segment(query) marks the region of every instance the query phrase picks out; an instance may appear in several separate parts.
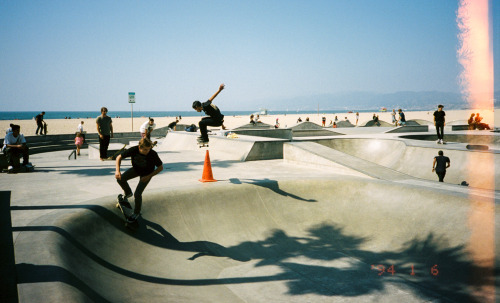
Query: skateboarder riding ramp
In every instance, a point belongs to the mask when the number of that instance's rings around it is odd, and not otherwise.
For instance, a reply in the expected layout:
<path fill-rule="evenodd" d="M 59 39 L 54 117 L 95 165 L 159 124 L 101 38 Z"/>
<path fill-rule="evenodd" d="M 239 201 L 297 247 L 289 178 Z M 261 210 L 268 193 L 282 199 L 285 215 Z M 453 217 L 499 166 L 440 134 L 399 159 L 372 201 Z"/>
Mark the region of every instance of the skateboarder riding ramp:
<path fill-rule="evenodd" d="M 19 294 L 22 302 L 325 302 L 461 302 L 472 302 L 478 298 L 494 296 L 495 290 L 492 262 L 498 261 L 499 249 L 494 243 L 479 241 L 470 220 L 472 213 L 484 212 L 498 220 L 499 214 L 488 199 L 424 187 L 396 184 L 385 181 L 343 176 L 326 180 L 313 179 L 278 181 L 273 180 L 233 179 L 229 182 L 172 191 L 160 190 L 148 192 L 143 201 L 144 208 L 139 229 L 134 233 L 124 227 L 122 215 L 115 207 L 114 196 L 71 206 L 64 205 L 23 228 L 16 241 L 21 260 L 28 260 L 35 251 L 37 262 L 17 264 Z M 486 249 L 496 253 L 496 260 L 482 258 L 480 263 L 471 252 L 471 244 Z M 482 229 L 489 228 L 498 233 L 499 227 L 482 225 Z M 23 245 L 29 245 L 33 250 L 21 249 Z"/>

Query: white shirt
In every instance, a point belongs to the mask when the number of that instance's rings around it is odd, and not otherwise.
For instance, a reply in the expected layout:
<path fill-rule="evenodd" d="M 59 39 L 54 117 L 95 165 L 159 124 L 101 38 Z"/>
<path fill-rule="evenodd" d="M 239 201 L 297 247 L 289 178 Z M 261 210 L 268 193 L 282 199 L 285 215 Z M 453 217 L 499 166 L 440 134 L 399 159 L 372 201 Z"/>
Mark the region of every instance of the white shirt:
<path fill-rule="evenodd" d="M 3 151 L 7 146 L 8 145 L 17 145 L 21 144 L 26 143 L 26 141 L 23 134 L 19 134 L 18 137 L 14 137 L 13 133 L 11 132 L 5 136 L 4 143 L 2 150 Z"/>
<path fill-rule="evenodd" d="M 80 123 L 77 128 L 80 133 L 83 133 L 84 129 L 83 131 L 83 125 Z"/>
<path fill-rule="evenodd" d="M 151 126 L 149 123 L 149 121 L 147 121 L 141 125 L 140 130 L 141 133 L 146 133 L 146 129 L 151 128 L 151 130 L 154 130 L 156 126 L 156 125 L 154 122 Z"/>

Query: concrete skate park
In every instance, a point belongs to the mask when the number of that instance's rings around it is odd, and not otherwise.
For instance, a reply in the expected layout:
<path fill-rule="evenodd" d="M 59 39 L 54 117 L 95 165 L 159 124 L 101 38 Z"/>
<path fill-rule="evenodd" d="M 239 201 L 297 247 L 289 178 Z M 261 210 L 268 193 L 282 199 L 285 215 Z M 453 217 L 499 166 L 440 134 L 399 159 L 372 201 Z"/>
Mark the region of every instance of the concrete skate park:
<path fill-rule="evenodd" d="M 383 126 L 328 129 L 311 123 L 303 123 L 286 129 L 244 126 L 234 130 L 233 138 L 226 137 L 227 132 L 214 129 L 210 138 L 209 154 L 213 176 L 218 182 L 200 183 L 205 164 L 206 149 L 196 146 L 197 133 L 178 131 L 156 138 L 159 143 L 155 149 L 164 163 L 164 170 L 152 179 L 145 191 L 139 229 L 133 232 L 125 227 L 122 213 L 115 208 L 116 197 L 121 191 L 114 177 L 115 162 L 95 159 L 93 146 L 83 149 L 81 157 L 68 159 L 69 150 L 47 151 L 31 155 L 30 160 L 36 167 L 33 173 L 0 174 L 2 196 L 2 302 L 374 302 L 494 302 L 498 296 L 498 259 L 500 248 L 494 240 L 500 229 L 497 225 L 500 181 L 496 168 L 499 163 L 500 136 L 491 131 L 469 131 L 447 125 L 445 132 L 446 145 L 436 145 L 434 127 L 424 123 L 402 127 Z M 443 184 L 430 168 L 439 149 L 452 160 Z M 487 146 L 487 150 L 467 149 L 468 144 Z M 122 171 L 131 166 L 129 159 L 122 161 Z M 129 182 L 133 190 L 137 183 L 135 179 Z M 458 185 L 465 180 L 470 186 Z"/>

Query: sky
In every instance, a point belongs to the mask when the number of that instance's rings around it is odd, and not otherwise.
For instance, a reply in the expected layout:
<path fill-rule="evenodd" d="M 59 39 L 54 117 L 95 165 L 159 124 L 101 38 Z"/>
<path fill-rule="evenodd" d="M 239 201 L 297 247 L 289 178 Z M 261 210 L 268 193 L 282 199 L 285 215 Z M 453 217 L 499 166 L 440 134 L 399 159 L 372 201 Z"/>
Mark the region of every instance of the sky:
<path fill-rule="evenodd" d="M 0 0 L 0 103 L 4 111 L 77 111 L 98 110 L 105 105 L 112 111 L 129 110 L 128 92 L 136 92 L 135 110 L 158 110 L 163 111 L 190 110 L 193 100 L 205 101 L 225 82 L 226 88 L 215 100 L 219 108 L 227 110 L 256 110 L 261 107 L 273 108 L 273 101 L 315 95 L 354 92 L 390 93 L 404 91 L 421 91 L 460 92 L 458 77 L 462 68 L 457 60 L 458 32 L 456 20 L 458 1 L 454 0 L 280 0 L 176 1 L 160 0 L 128 1 L 88 0 L 84 1 L 52 0 L 42 1 Z M 500 15 L 499 0 L 492 0 L 492 15 L 498 21 Z M 499 42 L 495 37 L 494 55 L 499 54 Z M 500 28 L 497 21 L 493 26 L 498 34 Z M 495 91 L 500 89 L 499 80 L 495 81 Z M 499 64 L 495 64 L 495 74 L 499 74 Z"/>

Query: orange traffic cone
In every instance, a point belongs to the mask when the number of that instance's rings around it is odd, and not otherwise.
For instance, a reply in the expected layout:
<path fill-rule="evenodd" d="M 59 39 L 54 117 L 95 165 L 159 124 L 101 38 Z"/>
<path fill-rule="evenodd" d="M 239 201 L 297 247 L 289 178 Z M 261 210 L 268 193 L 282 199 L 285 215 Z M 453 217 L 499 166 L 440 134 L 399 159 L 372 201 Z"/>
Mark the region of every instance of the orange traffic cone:
<path fill-rule="evenodd" d="M 210 158 L 209 156 L 209 152 L 207 149 L 205 159 L 203 172 L 202 177 L 203 178 L 198 180 L 201 182 L 218 182 L 213 177 L 211 166 Z"/>

